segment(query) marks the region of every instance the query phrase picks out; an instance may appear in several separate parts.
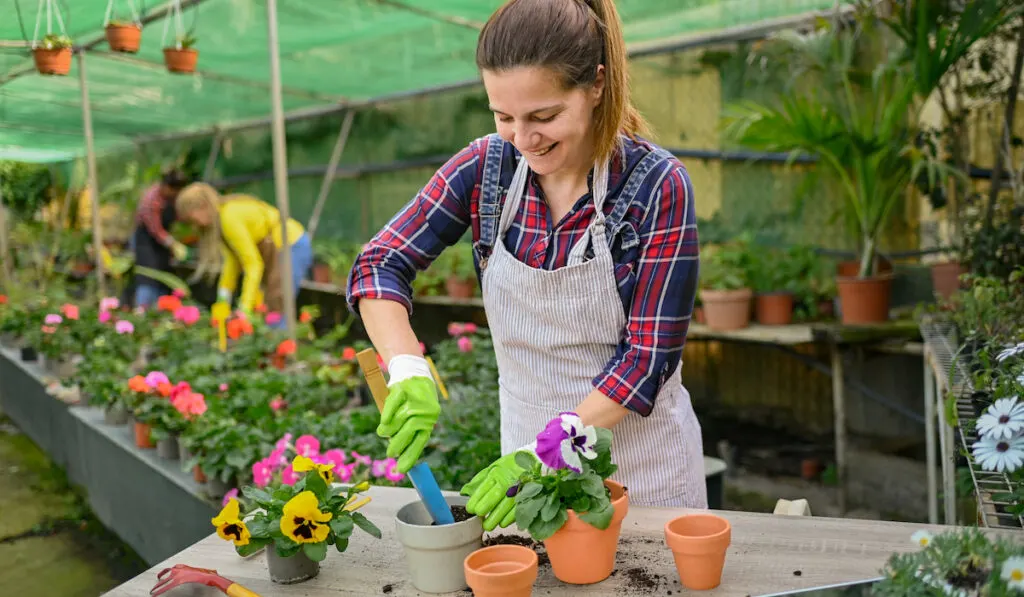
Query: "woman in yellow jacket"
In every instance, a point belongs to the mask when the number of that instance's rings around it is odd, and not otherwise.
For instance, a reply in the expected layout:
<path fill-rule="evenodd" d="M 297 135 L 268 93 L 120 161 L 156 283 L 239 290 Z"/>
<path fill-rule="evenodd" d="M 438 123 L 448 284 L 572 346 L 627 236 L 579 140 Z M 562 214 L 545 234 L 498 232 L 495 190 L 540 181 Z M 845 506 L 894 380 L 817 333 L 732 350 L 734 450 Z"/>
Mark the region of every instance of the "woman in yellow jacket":
<path fill-rule="evenodd" d="M 230 303 L 237 286 L 239 274 L 244 274 L 244 281 L 238 303 L 238 308 L 250 313 L 264 301 L 269 310 L 281 312 L 283 308 L 278 258 L 283 238 L 280 214 L 277 208 L 251 195 L 239 194 L 222 195 L 207 183 L 193 183 L 181 190 L 176 201 L 176 210 L 179 218 L 200 228 L 201 232 L 198 251 L 198 267 L 194 279 L 214 276 L 217 269 L 221 269 L 217 293 L 219 301 Z M 301 280 L 306 277 L 312 265 L 313 257 L 311 242 L 302 225 L 294 219 L 289 219 L 287 226 L 287 239 L 291 247 L 293 292 L 298 293 Z"/>

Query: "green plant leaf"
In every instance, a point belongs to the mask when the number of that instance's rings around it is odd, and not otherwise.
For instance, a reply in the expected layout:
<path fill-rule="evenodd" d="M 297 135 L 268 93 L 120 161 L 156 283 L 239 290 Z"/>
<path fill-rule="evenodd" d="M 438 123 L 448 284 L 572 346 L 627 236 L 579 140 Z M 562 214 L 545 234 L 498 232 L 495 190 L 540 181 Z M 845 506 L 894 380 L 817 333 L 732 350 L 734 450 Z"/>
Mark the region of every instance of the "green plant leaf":
<path fill-rule="evenodd" d="M 325 501 L 328 496 L 328 492 L 329 488 L 325 482 L 316 471 L 311 471 L 306 473 L 305 482 L 305 489 L 313 492 L 320 501 Z"/>
<path fill-rule="evenodd" d="M 556 494 L 549 494 L 546 502 L 541 511 L 541 519 L 545 521 L 550 521 L 555 519 L 559 512 L 565 514 L 565 509 L 559 498 Z"/>
<path fill-rule="evenodd" d="M 521 499 L 517 496 L 515 508 L 516 510 L 516 520 L 517 524 L 520 528 L 525 530 L 531 526 L 540 513 L 547 500 L 542 496 Z"/>
<path fill-rule="evenodd" d="M 274 498 L 265 490 L 252 486 L 247 486 L 242 489 L 243 496 L 252 501 L 262 503 L 270 503 L 274 501 Z"/>
<path fill-rule="evenodd" d="M 603 497 L 605 494 L 605 488 L 603 480 L 596 474 L 592 472 L 588 472 L 581 479 L 581 490 L 591 497 Z"/>
<path fill-rule="evenodd" d="M 520 451 L 515 454 L 515 463 L 524 470 L 528 471 L 534 468 L 537 463 L 537 458 L 525 452 Z"/>
<path fill-rule="evenodd" d="M 233 468 L 239 470 L 245 470 L 249 465 L 249 459 L 245 454 L 237 453 L 229 453 L 226 458 L 226 463 Z"/>
<path fill-rule="evenodd" d="M 378 539 L 382 537 L 381 531 L 368 519 L 362 514 L 358 512 L 351 512 L 352 521 L 364 531 Z"/>
<path fill-rule="evenodd" d="M 350 517 L 344 516 L 337 516 L 330 522 L 330 526 L 335 535 L 337 540 L 347 539 L 353 531 L 354 527 L 353 521 Z"/>
<path fill-rule="evenodd" d="M 539 495 L 544 489 L 541 484 L 534 482 L 527 482 L 520 490 L 517 494 L 517 498 L 528 499 Z"/>
<path fill-rule="evenodd" d="M 236 551 L 240 557 L 247 557 L 255 553 L 272 543 L 272 540 L 268 538 L 251 538 L 248 544 L 241 546 L 236 546 Z"/>
<path fill-rule="evenodd" d="M 543 541 L 549 538 L 557 531 L 562 528 L 568 519 L 568 513 L 564 509 L 558 511 L 554 518 L 548 521 L 540 520 L 536 521 L 534 525 L 530 527 L 528 531 L 535 540 L 539 541 Z"/>
<path fill-rule="evenodd" d="M 327 546 L 325 542 L 321 542 L 317 543 L 305 543 L 302 548 L 307 557 L 314 561 L 319 562 L 325 559 L 327 552 Z"/>
<path fill-rule="evenodd" d="M 346 539 L 340 539 L 336 541 L 335 546 L 338 552 L 345 552 L 349 544 L 349 539 L 345 538 Z"/>
<path fill-rule="evenodd" d="M 578 514 L 579 518 L 584 522 L 598 529 L 603 530 L 608 528 L 612 519 L 614 512 L 614 508 L 610 502 L 606 502 L 600 509 L 598 509 Z"/>

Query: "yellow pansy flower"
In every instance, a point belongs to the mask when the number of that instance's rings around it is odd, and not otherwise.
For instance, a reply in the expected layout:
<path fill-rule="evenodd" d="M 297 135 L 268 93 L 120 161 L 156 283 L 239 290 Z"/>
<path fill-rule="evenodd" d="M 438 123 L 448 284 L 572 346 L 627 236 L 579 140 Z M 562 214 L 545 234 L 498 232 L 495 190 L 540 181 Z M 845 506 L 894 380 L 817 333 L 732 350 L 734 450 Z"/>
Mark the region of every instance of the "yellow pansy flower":
<path fill-rule="evenodd" d="M 240 506 L 237 500 L 232 497 L 217 516 L 211 520 L 212 524 L 217 528 L 217 533 L 222 539 L 232 541 L 237 546 L 244 546 L 248 544 L 251 536 L 249 531 L 244 522 L 240 520 L 239 516 L 240 512 Z"/>
<path fill-rule="evenodd" d="M 309 458 L 298 454 L 294 459 L 292 465 L 293 470 L 298 473 L 307 472 L 312 470 L 316 470 L 325 483 L 329 485 L 333 482 L 334 478 L 333 471 L 334 464 L 330 463 L 324 464 L 318 464 L 314 462 Z"/>
<path fill-rule="evenodd" d="M 297 543 L 318 543 L 327 539 L 330 529 L 326 523 L 332 519 L 333 514 L 321 512 L 318 506 L 318 501 L 313 492 L 308 490 L 300 493 L 287 502 L 284 507 L 280 525 L 280 529 L 284 535 Z"/>

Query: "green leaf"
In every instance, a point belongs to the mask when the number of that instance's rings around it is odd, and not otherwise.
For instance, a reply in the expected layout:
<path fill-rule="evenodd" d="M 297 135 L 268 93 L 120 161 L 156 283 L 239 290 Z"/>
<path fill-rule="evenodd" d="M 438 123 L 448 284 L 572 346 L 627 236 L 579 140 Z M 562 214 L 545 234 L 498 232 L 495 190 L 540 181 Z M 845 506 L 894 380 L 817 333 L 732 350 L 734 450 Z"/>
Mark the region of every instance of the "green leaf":
<path fill-rule="evenodd" d="M 249 459 L 246 455 L 239 453 L 229 453 L 226 458 L 226 463 L 233 468 L 239 470 L 243 470 L 250 466 Z"/>
<path fill-rule="evenodd" d="M 589 511 L 591 507 L 591 498 L 587 496 L 580 495 L 572 502 L 571 509 L 577 513 L 581 513 Z"/>
<path fill-rule="evenodd" d="M 296 554 L 302 548 L 301 544 L 295 543 L 288 539 L 284 538 L 275 541 L 277 554 L 283 557 L 290 557 Z"/>
<path fill-rule="evenodd" d="M 271 534 L 270 531 L 269 521 L 261 517 L 257 517 L 246 523 L 246 525 L 249 530 L 252 537 L 269 538 Z"/>
<path fill-rule="evenodd" d="M 521 488 L 516 497 L 519 499 L 528 499 L 538 495 L 543 491 L 543 487 L 541 484 L 534 482 L 528 482 Z"/>
<path fill-rule="evenodd" d="M 561 501 L 556 494 L 549 494 L 546 502 L 541 511 L 541 519 L 544 521 L 550 521 L 555 519 L 560 511 L 563 515 L 565 513 L 565 509 L 563 506 Z"/>
<path fill-rule="evenodd" d="M 549 521 L 538 520 L 533 526 L 529 528 L 529 532 L 534 539 L 538 541 L 543 541 L 549 538 L 556 532 L 564 526 L 568 519 L 568 513 L 564 510 L 559 510 L 555 517 Z"/>
<path fill-rule="evenodd" d="M 521 468 L 527 471 L 532 469 L 538 463 L 536 457 L 526 452 L 521 451 L 516 453 L 514 459 L 516 464 Z"/>
<path fill-rule="evenodd" d="M 270 503 L 274 501 L 274 499 L 266 490 L 251 486 L 247 486 L 242 489 L 243 496 L 252 501 L 263 503 Z"/>
<path fill-rule="evenodd" d="M 323 501 L 327 499 L 328 491 L 328 487 L 324 480 L 319 475 L 316 471 L 310 471 L 305 478 L 305 489 L 313 492 L 320 501 Z"/>
<path fill-rule="evenodd" d="M 305 543 L 302 548 L 307 557 L 314 561 L 319 562 L 325 559 L 327 552 L 327 545 L 323 541 L 318 543 Z"/>
<path fill-rule="evenodd" d="M 349 543 L 349 539 L 345 538 L 346 539 L 340 539 L 336 541 L 335 546 L 338 552 L 342 552 L 346 551 Z"/>
<path fill-rule="evenodd" d="M 240 557 L 247 557 L 257 552 L 273 542 L 270 538 L 251 538 L 248 544 L 241 546 L 236 546 L 236 551 Z"/>
<path fill-rule="evenodd" d="M 581 520 L 594 527 L 601 530 L 607 529 L 611 521 L 614 514 L 614 508 L 609 501 L 599 509 L 583 513 L 578 515 Z"/>
<path fill-rule="evenodd" d="M 581 490 L 591 497 L 601 497 L 605 495 L 605 487 L 603 481 L 596 473 L 590 472 L 581 478 Z"/>
<path fill-rule="evenodd" d="M 358 512 L 351 512 L 352 521 L 364 531 L 378 539 L 382 537 L 381 531 L 368 519 L 362 514 Z"/>
<path fill-rule="evenodd" d="M 516 510 L 516 518 L 517 526 L 522 529 L 526 529 L 532 525 L 546 502 L 545 498 L 541 497 L 522 499 L 517 496 L 515 508 Z"/>
<path fill-rule="evenodd" d="M 344 516 L 340 516 L 333 519 L 330 523 L 330 527 L 336 536 L 337 540 L 346 539 L 353 533 L 354 525 L 352 519 Z"/>
<path fill-rule="evenodd" d="M 288 486 L 282 486 L 275 490 L 273 494 L 273 499 L 283 502 L 287 502 L 294 495 L 292 487 Z"/>

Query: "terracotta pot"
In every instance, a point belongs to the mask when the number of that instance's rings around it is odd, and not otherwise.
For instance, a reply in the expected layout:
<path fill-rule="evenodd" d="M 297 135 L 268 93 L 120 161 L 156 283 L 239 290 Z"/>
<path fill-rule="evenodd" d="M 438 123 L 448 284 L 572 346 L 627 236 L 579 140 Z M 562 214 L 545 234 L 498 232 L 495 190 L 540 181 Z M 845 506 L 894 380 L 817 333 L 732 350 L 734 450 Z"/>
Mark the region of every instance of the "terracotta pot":
<path fill-rule="evenodd" d="M 332 273 L 330 268 L 328 265 L 320 263 L 315 263 L 312 269 L 312 278 L 314 282 L 328 284 L 332 281 Z"/>
<path fill-rule="evenodd" d="M 959 276 L 967 272 L 967 269 L 961 264 L 957 262 L 946 262 L 932 265 L 931 270 L 931 276 L 935 293 L 939 295 L 942 299 L 948 300 L 961 286 Z"/>
<path fill-rule="evenodd" d="M 531 548 L 515 545 L 496 545 L 475 551 L 464 559 L 464 571 L 467 583 L 471 587 L 474 597 L 530 597 L 538 572 L 538 556 Z"/>
<path fill-rule="evenodd" d="M 700 324 L 706 324 L 706 316 L 702 305 L 694 308 L 692 315 L 692 319 Z"/>
<path fill-rule="evenodd" d="M 198 59 L 198 51 L 190 48 L 185 49 L 165 48 L 163 50 L 165 64 L 170 72 L 179 73 L 194 73 Z"/>
<path fill-rule="evenodd" d="M 197 483 L 202 484 L 207 483 L 208 479 L 204 472 L 203 472 L 199 464 L 193 467 L 193 478 Z"/>
<path fill-rule="evenodd" d="M 565 525 L 551 537 L 544 542 L 555 577 L 566 583 L 583 585 L 596 583 L 604 580 L 610 576 L 614 569 L 622 521 L 627 514 L 629 501 L 627 492 L 622 485 L 606 479 L 605 484 L 611 491 L 612 504 L 615 510 L 610 524 L 606 530 L 599 530 L 584 522 L 571 510 L 567 513 L 569 517 Z"/>
<path fill-rule="evenodd" d="M 468 299 L 473 297 L 475 289 L 476 283 L 475 279 L 461 279 L 454 277 L 448 277 L 445 283 L 446 291 L 449 297 L 460 299 Z"/>
<path fill-rule="evenodd" d="M 140 49 L 141 35 L 141 28 L 135 24 L 121 25 L 117 25 L 111 24 L 106 27 L 105 32 L 109 47 L 115 52 L 136 53 Z"/>
<path fill-rule="evenodd" d="M 138 448 L 149 449 L 155 448 L 155 444 L 152 442 L 151 435 L 151 426 L 147 424 L 136 421 L 134 423 L 134 429 L 135 443 Z"/>
<path fill-rule="evenodd" d="M 817 479 L 823 467 L 820 460 L 816 458 L 807 458 L 801 461 L 801 475 L 804 480 L 812 481 Z"/>
<path fill-rule="evenodd" d="M 847 260 L 837 263 L 836 275 L 839 277 L 858 277 L 860 264 L 859 260 Z M 888 260 L 876 255 L 874 263 L 874 270 L 876 275 L 880 274 L 891 273 L 893 270 L 893 264 Z"/>
<path fill-rule="evenodd" d="M 790 293 L 781 292 L 777 293 L 771 293 L 759 294 L 756 298 L 756 317 L 758 322 L 764 325 L 787 325 L 792 322 L 794 302 L 794 296 Z"/>
<path fill-rule="evenodd" d="M 42 74 L 47 75 L 67 75 L 71 69 L 72 52 L 71 48 L 49 49 L 37 48 L 33 50 L 33 57 L 37 71 Z"/>
<path fill-rule="evenodd" d="M 836 282 L 840 299 L 842 323 L 847 325 L 877 323 L 888 321 L 892 278 L 892 274 L 882 274 L 865 278 L 851 277 L 837 277 Z"/>
<path fill-rule="evenodd" d="M 749 324 L 753 294 L 750 288 L 722 291 L 701 290 L 704 314 L 709 328 L 717 330 L 730 330 L 746 328 Z"/>
<path fill-rule="evenodd" d="M 687 588 L 693 590 L 707 590 L 717 587 L 720 583 L 726 555 L 726 551 L 731 541 L 731 526 L 726 519 L 709 513 L 699 513 L 681 516 L 668 522 L 664 530 L 666 543 L 672 552 L 681 583 Z"/>

